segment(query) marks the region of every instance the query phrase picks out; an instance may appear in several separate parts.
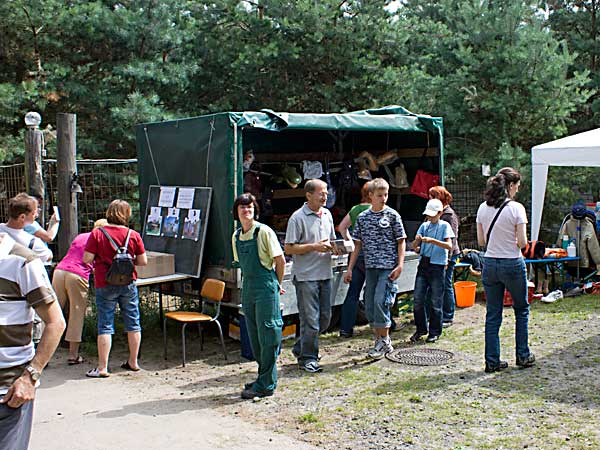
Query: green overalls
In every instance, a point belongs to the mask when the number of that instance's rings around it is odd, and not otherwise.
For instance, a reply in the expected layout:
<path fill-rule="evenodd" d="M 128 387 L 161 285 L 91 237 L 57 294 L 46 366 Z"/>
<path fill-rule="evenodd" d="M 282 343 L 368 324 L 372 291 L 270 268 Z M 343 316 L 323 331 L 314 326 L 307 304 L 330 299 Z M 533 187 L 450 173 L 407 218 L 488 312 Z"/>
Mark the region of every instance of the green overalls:
<path fill-rule="evenodd" d="M 252 240 L 244 241 L 239 240 L 241 228 L 236 232 L 236 248 L 243 276 L 242 293 L 242 309 L 245 316 L 246 325 L 253 353 L 258 365 L 258 377 L 253 386 L 254 390 L 258 392 L 274 391 L 277 384 L 277 371 L 276 362 L 282 337 L 282 329 L 283 323 L 280 312 L 279 289 L 277 278 L 274 269 L 268 270 L 260 262 L 258 250 L 258 235 L 260 226 L 256 225 Z"/>

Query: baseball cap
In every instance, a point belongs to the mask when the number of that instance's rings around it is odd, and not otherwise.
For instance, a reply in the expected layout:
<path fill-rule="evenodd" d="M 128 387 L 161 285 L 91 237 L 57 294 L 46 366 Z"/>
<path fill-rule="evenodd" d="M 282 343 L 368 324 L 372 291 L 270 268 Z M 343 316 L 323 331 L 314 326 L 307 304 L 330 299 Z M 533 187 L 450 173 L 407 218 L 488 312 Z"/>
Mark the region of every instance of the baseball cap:
<path fill-rule="evenodd" d="M 429 200 L 423 213 L 425 215 L 433 217 L 443 210 L 443 206 L 442 202 L 438 199 L 432 199 L 430 200 Z"/>

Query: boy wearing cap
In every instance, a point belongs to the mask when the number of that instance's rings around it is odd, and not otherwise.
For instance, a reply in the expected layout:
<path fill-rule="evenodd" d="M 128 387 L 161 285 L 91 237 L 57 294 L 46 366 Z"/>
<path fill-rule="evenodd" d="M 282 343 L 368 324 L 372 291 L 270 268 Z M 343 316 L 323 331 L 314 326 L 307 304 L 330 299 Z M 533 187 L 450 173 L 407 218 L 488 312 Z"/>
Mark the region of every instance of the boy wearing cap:
<path fill-rule="evenodd" d="M 444 280 L 445 270 L 448 259 L 448 251 L 452 249 L 452 240 L 454 233 L 449 223 L 440 219 L 444 208 L 442 202 L 438 199 L 429 200 L 423 213 L 428 219 L 419 227 L 412 247 L 420 256 L 415 283 L 414 296 L 414 317 L 417 330 L 409 339 L 413 342 L 417 342 L 422 337 L 428 334 L 425 342 L 432 343 L 438 340 L 442 332 L 442 310 L 444 291 Z M 425 309 L 425 301 L 429 289 L 431 294 L 431 307 L 428 325 Z"/>
<path fill-rule="evenodd" d="M 362 248 L 364 253 L 366 284 L 364 297 L 365 301 L 365 311 L 370 324 L 375 334 L 375 346 L 367 352 L 369 357 L 375 359 L 381 358 L 393 349 L 389 335 L 391 320 L 390 308 L 393 304 L 397 290 L 395 282 L 403 270 L 406 236 L 400 215 L 393 209 L 385 205 L 388 197 L 389 184 L 383 178 L 378 178 L 371 181 L 369 188 L 369 197 L 371 208 L 359 214 L 353 232 L 353 238 L 356 244 L 348 265 L 348 269 L 344 279 L 349 284 L 352 280 L 352 272 Z"/>

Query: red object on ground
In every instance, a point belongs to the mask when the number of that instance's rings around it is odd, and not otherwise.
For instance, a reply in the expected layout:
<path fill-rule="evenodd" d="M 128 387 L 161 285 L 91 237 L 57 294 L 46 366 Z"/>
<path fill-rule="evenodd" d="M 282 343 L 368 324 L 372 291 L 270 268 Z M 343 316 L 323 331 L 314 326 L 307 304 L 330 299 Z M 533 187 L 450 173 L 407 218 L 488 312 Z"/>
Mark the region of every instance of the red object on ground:
<path fill-rule="evenodd" d="M 535 297 L 534 296 L 535 286 L 532 282 L 528 282 L 528 302 L 530 305 L 533 301 Z M 505 307 L 514 305 L 513 304 L 513 300 L 508 290 L 505 290 L 504 294 L 503 305 Z"/>

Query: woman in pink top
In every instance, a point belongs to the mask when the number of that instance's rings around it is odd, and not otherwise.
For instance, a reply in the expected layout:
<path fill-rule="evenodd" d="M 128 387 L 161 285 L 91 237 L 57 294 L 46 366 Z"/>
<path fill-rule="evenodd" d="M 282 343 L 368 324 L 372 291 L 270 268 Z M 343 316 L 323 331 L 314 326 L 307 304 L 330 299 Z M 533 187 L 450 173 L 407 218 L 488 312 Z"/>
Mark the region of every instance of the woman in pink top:
<path fill-rule="evenodd" d="M 63 310 L 68 306 L 68 324 L 65 339 L 69 344 L 68 365 L 82 364 L 83 359 L 79 354 L 79 348 L 82 337 L 83 326 L 87 303 L 89 284 L 89 277 L 93 266 L 83 262 L 84 249 L 91 233 L 80 233 L 73 241 L 66 255 L 57 266 L 54 272 L 52 284 Z M 100 219 L 94 223 L 94 229 L 107 225 L 106 219 Z"/>

